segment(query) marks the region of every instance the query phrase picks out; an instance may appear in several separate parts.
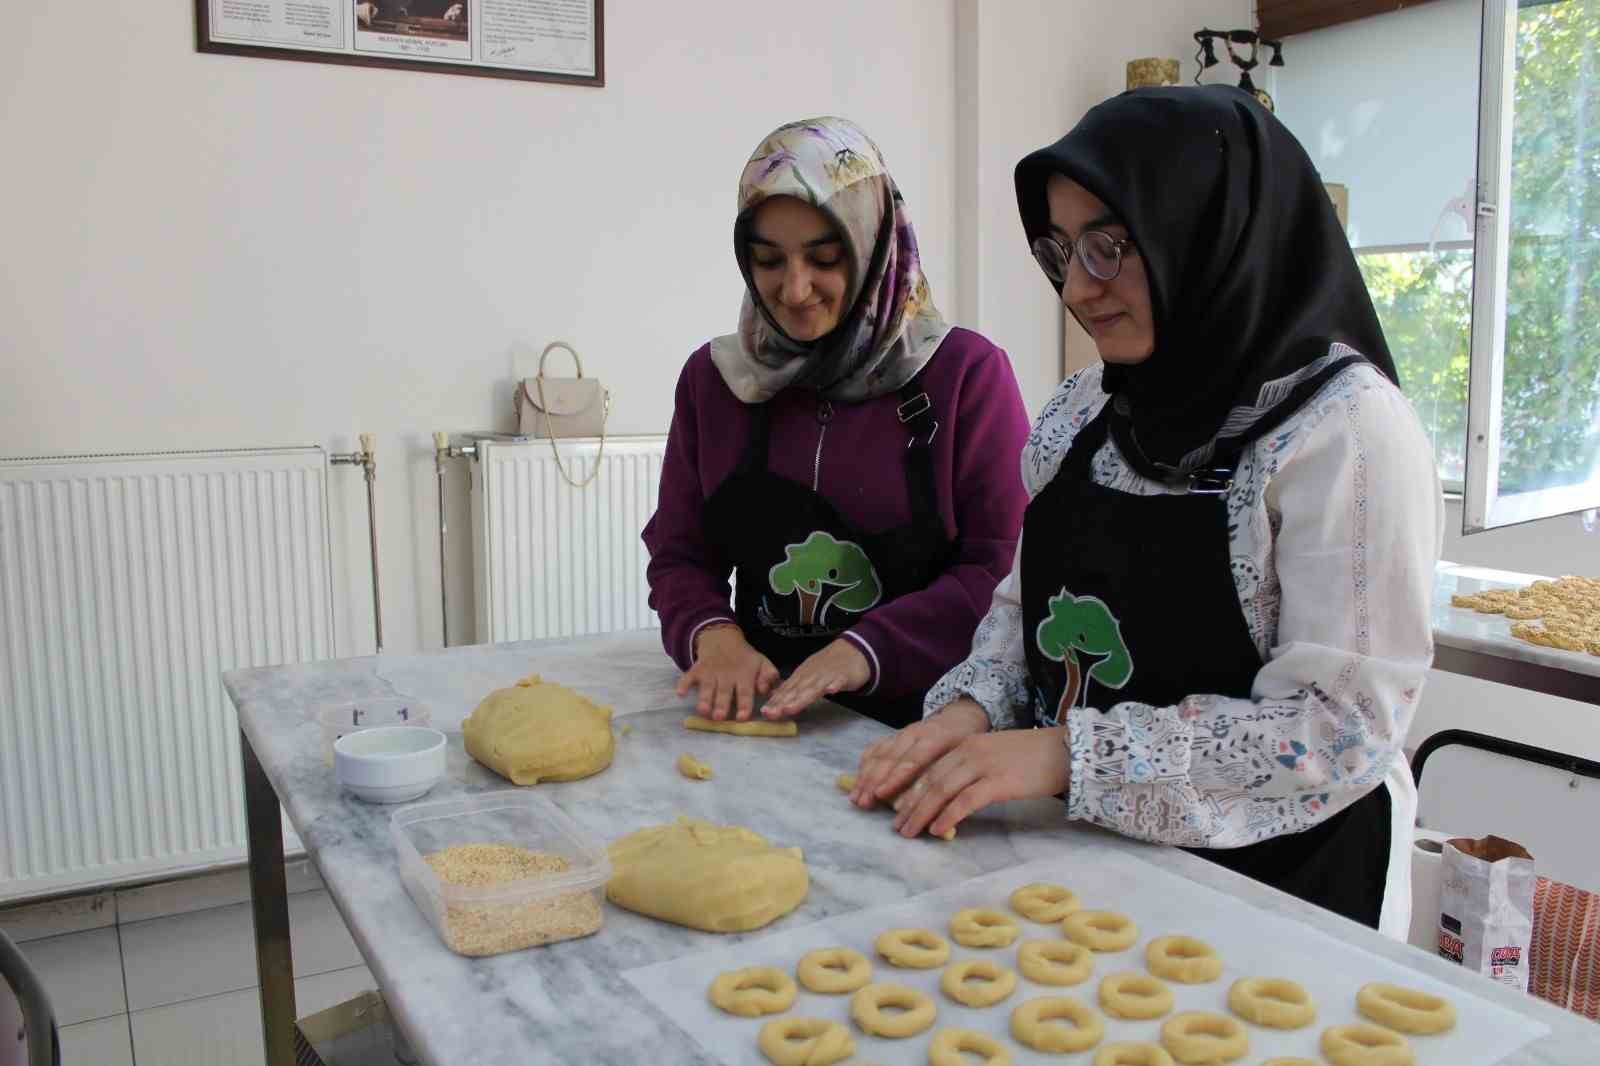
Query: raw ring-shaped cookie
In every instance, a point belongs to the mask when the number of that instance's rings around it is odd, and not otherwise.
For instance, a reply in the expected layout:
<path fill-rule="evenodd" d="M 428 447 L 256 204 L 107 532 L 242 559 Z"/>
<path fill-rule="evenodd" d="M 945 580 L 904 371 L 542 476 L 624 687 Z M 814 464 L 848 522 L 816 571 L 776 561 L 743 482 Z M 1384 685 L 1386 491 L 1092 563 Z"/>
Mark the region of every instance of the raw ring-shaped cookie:
<path fill-rule="evenodd" d="M 1092 1066 L 1174 1066 L 1172 1058 L 1165 1049 L 1155 1044 L 1132 1042 L 1123 1042 L 1105 1045 L 1096 1054 Z"/>
<path fill-rule="evenodd" d="M 1040 923 L 1057 923 L 1081 907 L 1077 895 L 1063 886 L 1047 883 L 1033 883 L 1015 890 L 1008 899 L 1011 908 L 1028 920 Z"/>
<path fill-rule="evenodd" d="M 986 1034 L 970 1030 L 950 1028 L 939 1031 L 931 1040 L 928 1050 L 928 1060 L 931 1066 L 968 1066 L 969 1060 L 963 1057 L 962 1052 L 971 1052 L 985 1057 L 983 1066 L 1011 1066 L 1012 1058 L 1008 1049 L 998 1041 Z"/>
<path fill-rule="evenodd" d="M 1357 994 L 1357 1006 L 1361 1014 L 1371 1020 L 1398 1032 L 1419 1035 L 1435 1034 L 1452 1028 L 1456 1021 L 1456 1009 L 1443 998 L 1417 990 L 1389 984 L 1375 982 L 1364 985 Z"/>
<path fill-rule="evenodd" d="M 1248 1033 L 1238 1020 L 1224 1015 L 1202 1012 L 1187 1012 L 1176 1015 L 1163 1024 L 1161 1031 L 1161 1043 L 1177 1062 L 1185 1064 L 1212 1064 L 1232 1061 L 1247 1054 L 1249 1046 Z"/>
<path fill-rule="evenodd" d="M 1138 926 L 1126 915 L 1110 911 L 1079 910 L 1067 916 L 1062 923 L 1062 931 L 1066 938 L 1097 952 L 1113 952 L 1125 950 L 1137 941 L 1139 933 Z"/>
<path fill-rule="evenodd" d="M 751 967 L 724 973 L 715 978 L 709 989 L 709 999 L 715 1006 L 728 1013 L 744 1017 L 751 1017 L 780 1013 L 792 1006 L 796 996 L 796 988 L 793 980 L 783 971 L 770 967 Z"/>
<path fill-rule="evenodd" d="M 776 1066 L 829 1066 L 855 1054 L 855 1045 L 852 1036 L 843 1025 L 821 1019 L 788 1016 L 765 1023 L 759 1033 L 758 1045 L 766 1058 Z"/>
<path fill-rule="evenodd" d="M 919 1033 L 930 1027 L 936 1019 L 937 1009 L 931 997 L 916 988 L 896 984 L 882 983 L 867 985 L 856 992 L 851 1001 L 851 1016 L 857 1026 L 870 1035 L 892 1038 L 905 1038 Z M 901 1012 L 895 1014 L 883 1014 L 883 1007 L 899 1007 Z"/>
<path fill-rule="evenodd" d="M 936 933 L 925 929 L 893 929 L 882 934 L 875 940 L 875 948 L 881 957 L 894 966 L 902 968 L 921 969 L 932 969 L 943 965 L 949 960 L 950 950 L 949 943 Z"/>
<path fill-rule="evenodd" d="M 1062 996 L 1031 999 L 1018 1006 L 1011 1014 L 1010 1031 L 1014 1039 L 1028 1047 L 1045 1052 L 1068 1053 L 1083 1051 L 1096 1046 L 1104 1036 L 1104 1023 L 1094 1009 L 1071 997 Z M 1071 1025 L 1062 1025 L 1059 1019 L 1066 1019 Z"/>
<path fill-rule="evenodd" d="M 1157 978 L 1137 972 L 1126 972 L 1109 975 L 1100 983 L 1098 996 L 1102 1009 L 1112 1017 L 1128 1020 L 1146 1020 L 1163 1016 L 1172 1009 L 1174 1000 L 1172 991 Z"/>
<path fill-rule="evenodd" d="M 967 960 L 956 963 L 945 970 L 941 978 L 941 990 L 951 999 L 966 1006 L 979 1008 L 991 1006 L 1005 999 L 1015 990 L 1017 979 L 1015 972 L 988 960 Z M 966 984 L 970 977 L 984 980 L 982 984 Z"/>
<path fill-rule="evenodd" d="M 1362 1023 L 1330 1027 L 1321 1035 L 1320 1046 L 1324 1057 L 1335 1066 L 1412 1066 L 1415 1060 L 1414 1052 L 1403 1036 L 1383 1027 Z"/>
<path fill-rule="evenodd" d="M 1059 987 L 1078 985 L 1089 978 L 1093 964 L 1092 952 L 1081 945 L 1065 941 L 1030 941 L 1024 943 L 1018 950 L 1018 964 L 1023 975 L 1035 983 Z"/>
<path fill-rule="evenodd" d="M 1276 1029 L 1297 1029 L 1311 1024 L 1316 1018 L 1315 1004 L 1303 986 L 1289 979 L 1253 977 L 1235 981 L 1228 992 L 1228 1005 L 1233 1012 L 1253 1024 Z"/>
<path fill-rule="evenodd" d="M 957 912 L 950 921 L 950 931 L 954 939 L 963 946 L 974 948 L 1009 946 L 1020 933 L 1020 928 L 1014 919 L 1000 911 L 987 908 L 969 908 Z"/>
<path fill-rule="evenodd" d="M 1184 984 L 1206 983 L 1218 979 L 1222 970 L 1222 961 L 1211 946 L 1195 938 L 1186 936 L 1166 936 L 1153 939 L 1146 947 L 1146 964 L 1151 973 L 1160 978 Z"/>
<path fill-rule="evenodd" d="M 802 957 L 797 966 L 797 974 L 800 984 L 813 993 L 832 994 L 855 992 L 869 983 L 873 974 L 872 964 L 866 957 L 850 948 L 836 947 L 815 950 Z"/>

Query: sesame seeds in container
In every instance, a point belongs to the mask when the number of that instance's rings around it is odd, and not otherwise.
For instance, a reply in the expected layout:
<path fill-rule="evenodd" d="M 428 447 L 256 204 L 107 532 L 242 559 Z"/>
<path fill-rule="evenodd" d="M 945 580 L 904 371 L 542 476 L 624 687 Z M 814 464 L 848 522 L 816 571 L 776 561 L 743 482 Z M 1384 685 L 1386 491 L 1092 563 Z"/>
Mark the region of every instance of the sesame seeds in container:
<path fill-rule="evenodd" d="M 395 814 L 391 824 L 402 880 L 409 894 L 451 950 L 465 956 L 487 956 L 589 935 L 601 928 L 604 887 L 611 873 L 605 847 L 587 838 L 565 814 L 544 797 L 508 790 L 457 799 L 415 805 Z"/>

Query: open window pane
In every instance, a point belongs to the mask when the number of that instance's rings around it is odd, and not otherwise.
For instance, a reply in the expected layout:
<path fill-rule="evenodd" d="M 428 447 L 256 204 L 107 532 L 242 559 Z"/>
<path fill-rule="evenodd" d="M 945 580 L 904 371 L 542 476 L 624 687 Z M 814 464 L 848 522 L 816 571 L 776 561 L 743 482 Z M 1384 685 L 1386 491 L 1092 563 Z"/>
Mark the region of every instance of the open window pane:
<path fill-rule="evenodd" d="M 1600 506 L 1600 0 L 1552 0 L 1536 3 L 1490 0 L 1485 6 L 1483 87 L 1480 126 L 1480 185 L 1483 201 L 1494 209 L 1481 214 L 1477 230 L 1479 259 L 1486 267 L 1475 295 L 1465 523 L 1473 531 Z"/>

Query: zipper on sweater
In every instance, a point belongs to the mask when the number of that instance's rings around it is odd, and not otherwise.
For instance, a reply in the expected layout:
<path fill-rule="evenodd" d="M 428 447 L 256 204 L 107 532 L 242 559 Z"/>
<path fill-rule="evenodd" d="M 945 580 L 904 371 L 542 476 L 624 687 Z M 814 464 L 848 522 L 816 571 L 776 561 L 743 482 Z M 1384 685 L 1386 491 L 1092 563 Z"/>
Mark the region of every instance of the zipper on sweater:
<path fill-rule="evenodd" d="M 832 421 L 834 410 L 830 402 L 825 399 L 821 399 L 815 416 L 820 425 L 814 465 L 813 492 L 819 491 L 820 477 L 820 467 L 824 440 L 828 424 Z"/>

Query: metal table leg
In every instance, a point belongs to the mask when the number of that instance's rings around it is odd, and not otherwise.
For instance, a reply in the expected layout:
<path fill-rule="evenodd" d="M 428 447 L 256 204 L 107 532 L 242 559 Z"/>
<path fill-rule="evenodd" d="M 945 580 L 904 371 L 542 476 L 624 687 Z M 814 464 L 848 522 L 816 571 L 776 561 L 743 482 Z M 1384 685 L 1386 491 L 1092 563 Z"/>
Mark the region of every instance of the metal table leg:
<path fill-rule="evenodd" d="M 241 740 L 251 893 L 266 1066 L 295 1066 L 294 1031 L 296 1013 L 290 933 L 279 800 L 242 730 Z"/>

